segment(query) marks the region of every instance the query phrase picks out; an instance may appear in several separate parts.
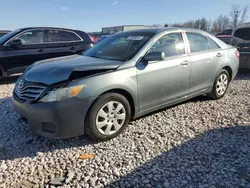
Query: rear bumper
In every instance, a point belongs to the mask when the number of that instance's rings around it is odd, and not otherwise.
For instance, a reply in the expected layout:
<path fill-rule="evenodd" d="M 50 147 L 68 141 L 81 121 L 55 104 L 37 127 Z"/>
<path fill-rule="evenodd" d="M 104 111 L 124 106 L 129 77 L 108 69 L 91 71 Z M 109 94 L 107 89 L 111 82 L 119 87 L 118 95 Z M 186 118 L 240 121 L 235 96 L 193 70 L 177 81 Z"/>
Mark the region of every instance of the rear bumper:
<path fill-rule="evenodd" d="M 72 137 L 79 136 L 84 134 L 84 123 L 85 117 L 90 106 L 95 98 L 87 98 L 85 99 L 73 98 L 58 102 L 46 103 L 35 103 L 37 104 L 22 103 L 13 97 L 12 99 L 13 103 L 14 109 L 19 115 L 27 120 L 30 130 L 37 134 L 45 137 L 54 138 L 67 138 Z"/>
<path fill-rule="evenodd" d="M 239 68 L 242 69 L 250 69 L 250 52 L 240 52 L 240 61 Z"/>

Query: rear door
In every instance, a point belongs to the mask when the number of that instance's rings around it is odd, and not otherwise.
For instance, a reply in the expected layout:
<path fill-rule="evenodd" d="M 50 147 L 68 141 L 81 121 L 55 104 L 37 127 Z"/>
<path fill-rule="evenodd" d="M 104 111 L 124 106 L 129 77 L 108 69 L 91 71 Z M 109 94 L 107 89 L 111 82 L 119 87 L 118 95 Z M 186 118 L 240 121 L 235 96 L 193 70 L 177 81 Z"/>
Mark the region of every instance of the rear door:
<path fill-rule="evenodd" d="M 218 44 L 216 43 L 209 37 L 197 32 L 186 32 L 186 36 L 190 47 L 190 52 L 189 50 L 191 65 L 191 72 L 190 91 L 190 95 L 202 93 L 212 86 L 217 73 L 217 71 L 221 66 L 224 60 L 224 53 Z"/>
<path fill-rule="evenodd" d="M 46 46 L 45 39 L 44 30 L 40 29 L 32 29 L 23 32 L 19 34 L 11 39 L 5 44 L 1 53 L 1 65 L 5 72 L 8 72 L 8 75 L 19 73 L 23 72 L 27 67 L 35 62 L 46 58 L 45 49 L 47 45 Z M 22 45 L 18 48 L 14 48 L 10 46 L 11 41 L 16 39 L 20 39 L 22 41 Z"/>
<path fill-rule="evenodd" d="M 83 41 L 81 37 L 74 32 L 66 30 L 54 29 L 46 30 L 48 38 L 47 58 L 53 58 L 63 56 L 71 55 L 75 54 L 79 54 L 82 52 L 81 45 Z"/>

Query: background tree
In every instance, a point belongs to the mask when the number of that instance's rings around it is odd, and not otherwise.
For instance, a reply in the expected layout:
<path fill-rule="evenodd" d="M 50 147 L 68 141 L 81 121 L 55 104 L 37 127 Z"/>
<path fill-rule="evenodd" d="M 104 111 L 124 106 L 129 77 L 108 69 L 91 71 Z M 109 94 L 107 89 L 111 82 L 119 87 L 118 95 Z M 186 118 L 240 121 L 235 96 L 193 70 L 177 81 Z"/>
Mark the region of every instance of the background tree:
<path fill-rule="evenodd" d="M 191 20 L 180 23 L 174 23 L 170 25 L 173 27 L 177 27 L 194 28 L 203 30 L 214 34 L 230 28 L 234 28 L 243 23 L 247 21 L 248 16 L 247 15 L 249 7 L 248 5 L 242 7 L 239 5 L 235 4 L 231 5 L 231 10 L 229 15 L 220 14 L 215 20 L 209 20 L 203 17 L 195 20 Z"/>
<path fill-rule="evenodd" d="M 208 20 L 207 19 L 203 17 L 203 18 L 200 19 L 200 28 L 198 28 L 205 31 L 209 31 L 209 27 Z"/>
<path fill-rule="evenodd" d="M 230 28 L 230 19 L 225 15 L 222 14 L 214 20 L 212 25 L 211 32 L 213 33 L 217 33 L 229 28 Z"/>
<path fill-rule="evenodd" d="M 247 18 L 248 8 L 249 8 L 248 5 L 247 5 L 243 7 L 239 6 L 241 5 L 234 4 L 232 5 L 231 6 L 231 10 L 230 14 L 231 22 L 233 28 L 237 27 L 238 25 L 243 23 L 245 22 Z"/>

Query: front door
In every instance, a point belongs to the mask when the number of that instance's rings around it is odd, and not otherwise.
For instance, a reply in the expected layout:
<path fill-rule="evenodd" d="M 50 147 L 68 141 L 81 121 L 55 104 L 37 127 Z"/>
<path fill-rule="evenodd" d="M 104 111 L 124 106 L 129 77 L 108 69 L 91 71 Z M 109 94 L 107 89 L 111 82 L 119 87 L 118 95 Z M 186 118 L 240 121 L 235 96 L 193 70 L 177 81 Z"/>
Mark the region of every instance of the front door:
<path fill-rule="evenodd" d="M 44 30 L 40 30 L 34 29 L 33 30 L 29 30 L 22 33 L 12 39 L 4 46 L 2 51 L 0 52 L 1 54 L 1 65 L 5 73 L 6 71 L 8 75 L 9 75 L 17 73 L 22 73 L 27 67 L 35 62 L 40 60 L 45 59 L 46 55 L 45 56 L 46 49 L 45 51 L 46 45 L 44 42 Z M 19 39 L 23 42 L 21 46 L 17 48 L 11 47 L 11 40 L 16 40 L 14 39 Z"/>
<path fill-rule="evenodd" d="M 150 52 L 164 52 L 166 56 L 165 60 L 159 61 L 149 62 L 146 64 L 141 62 L 137 64 L 137 75 L 139 96 L 140 110 L 142 112 L 165 104 L 187 96 L 188 95 L 190 75 L 190 71 L 189 56 L 185 52 L 182 34 L 180 33 L 171 33 L 163 36 L 159 38 L 149 51 Z"/>

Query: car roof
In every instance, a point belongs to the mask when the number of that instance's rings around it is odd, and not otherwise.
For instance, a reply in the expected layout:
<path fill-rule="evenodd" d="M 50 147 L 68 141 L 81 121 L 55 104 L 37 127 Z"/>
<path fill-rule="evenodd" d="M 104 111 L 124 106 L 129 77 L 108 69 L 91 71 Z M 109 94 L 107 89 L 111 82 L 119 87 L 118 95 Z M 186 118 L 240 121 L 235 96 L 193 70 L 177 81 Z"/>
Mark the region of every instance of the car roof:
<path fill-rule="evenodd" d="M 140 29 L 125 31 L 126 32 L 131 32 L 150 33 L 155 34 L 160 32 L 169 31 L 186 31 L 201 32 L 201 33 L 205 31 L 203 31 L 198 29 L 187 28 L 173 27 L 169 27 L 167 28 L 152 28 L 144 29 Z"/>
<path fill-rule="evenodd" d="M 247 23 L 244 23 L 240 25 L 238 25 L 235 29 L 235 30 L 245 28 L 250 28 L 250 22 L 245 22 Z"/>
<path fill-rule="evenodd" d="M 59 27 L 52 27 L 46 26 L 48 27 L 30 27 L 20 28 L 17 30 L 26 31 L 24 30 L 37 29 L 56 29 L 63 30 L 74 31 L 85 32 L 80 30 L 67 28 Z"/>

